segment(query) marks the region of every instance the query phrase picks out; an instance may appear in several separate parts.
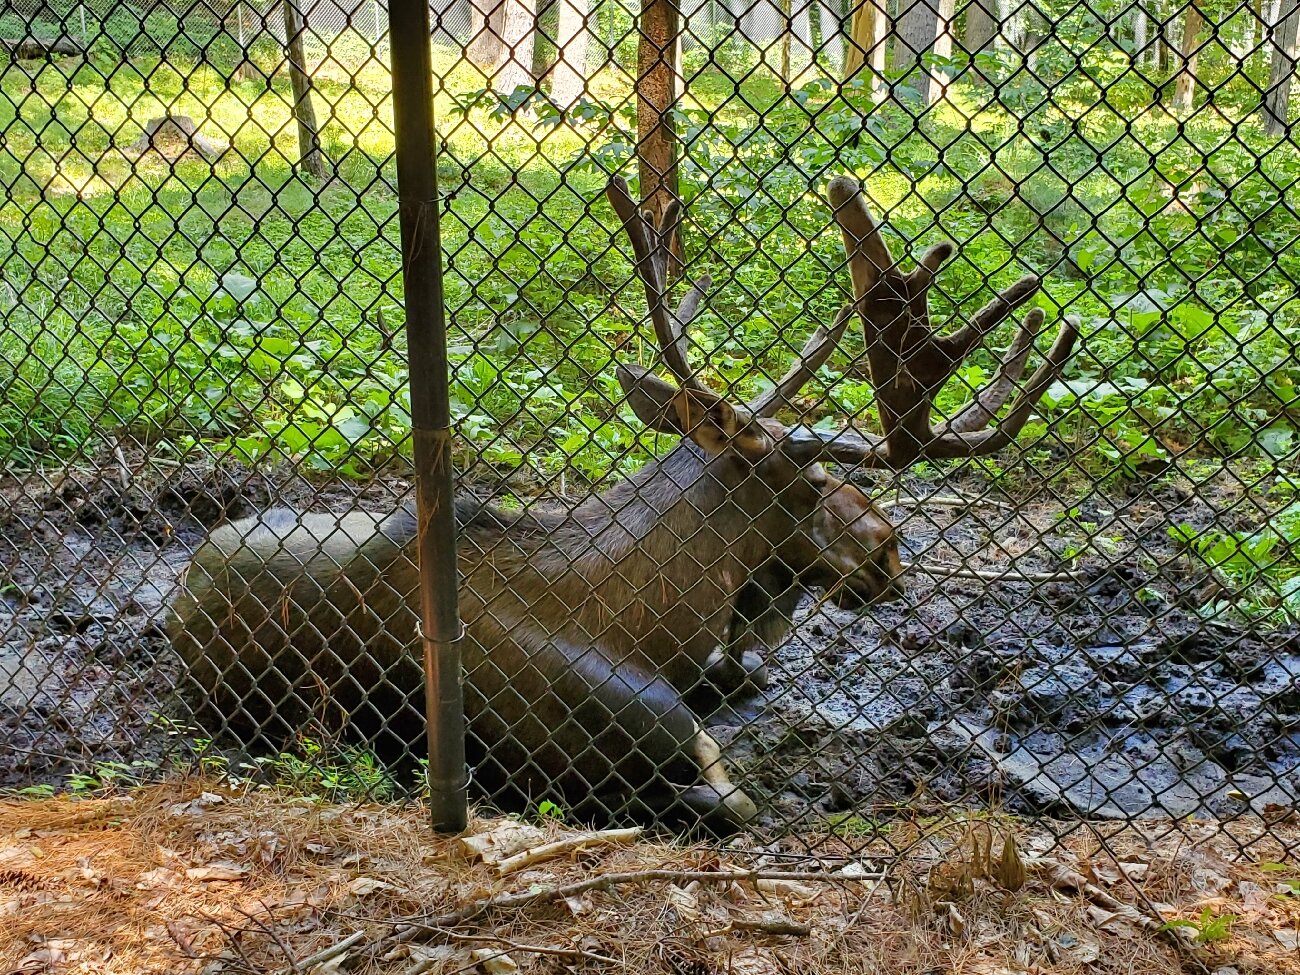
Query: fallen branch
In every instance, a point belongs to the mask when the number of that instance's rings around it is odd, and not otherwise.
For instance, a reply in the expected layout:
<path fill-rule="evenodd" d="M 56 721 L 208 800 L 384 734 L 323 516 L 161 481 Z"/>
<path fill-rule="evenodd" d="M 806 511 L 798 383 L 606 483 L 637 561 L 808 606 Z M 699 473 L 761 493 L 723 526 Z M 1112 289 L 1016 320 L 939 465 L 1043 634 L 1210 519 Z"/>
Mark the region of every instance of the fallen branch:
<path fill-rule="evenodd" d="M 605 830 L 575 834 L 553 842 L 522 851 L 503 860 L 497 866 L 498 876 L 504 876 L 525 869 L 535 864 L 594 846 L 635 842 L 644 832 L 639 826 L 630 828 Z"/>
<path fill-rule="evenodd" d="M 811 933 L 811 926 L 788 918 L 781 917 L 761 919 L 743 918 L 734 918 L 723 927 L 705 933 L 705 938 L 721 935 L 734 931 L 749 931 L 778 936 L 805 937 Z"/>
<path fill-rule="evenodd" d="M 961 508 L 986 507 L 993 507 L 1005 510 L 1012 510 L 1013 506 L 1007 503 L 984 497 L 970 497 L 958 495 L 940 495 L 920 496 L 897 493 L 890 503 L 896 506 L 902 506 L 923 507 L 928 505 L 932 506 Z"/>
<path fill-rule="evenodd" d="M 606 964 L 621 965 L 619 960 L 580 948 L 574 947 L 542 946 L 516 942 L 498 935 L 473 935 L 447 931 L 446 936 L 458 941 L 466 942 L 500 944 L 510 951 L 573 958 L 582 958 Z"/>
<path fill-rule="evenodd" d="M 137 140 L 126 147 L 127 152 L 140 155 L 152 150 L 169 159 L 175 159 L 189 151 L 194 151 L 210 162 L 218 160 L 226 150 L 200 133 L 195 122 L 187 116 L 173 115 L 164 115 L 151 120 L 145 125 L 143 133 Z"/>
<path fill-rule="evenodd" d="M 905 571 L 911 571 L 926 575 L 947 578 L 963 578 L 999 582 L 1007 581 L 1032 583 L 1037 584 L 1059 582 L 1073 582 L 1081 584 L 1087 584 L 1085 577 L 1079 573 L 1068 570 L 1063 570 L 1052 572 L 1030 573 L 1012 569 L 998 570 L 981 570 L 948 566 L 939 564 L 905 563 L 900 564 Z"/>

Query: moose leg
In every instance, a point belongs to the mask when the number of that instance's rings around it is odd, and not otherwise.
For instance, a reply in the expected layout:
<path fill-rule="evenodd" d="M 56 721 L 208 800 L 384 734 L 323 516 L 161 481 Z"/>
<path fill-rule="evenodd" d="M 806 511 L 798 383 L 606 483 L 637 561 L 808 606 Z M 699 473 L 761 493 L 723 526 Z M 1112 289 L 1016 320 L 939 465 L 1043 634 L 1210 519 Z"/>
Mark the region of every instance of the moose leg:
<path fill-rule="evenodd" d="M 576 814 L 651 820 L 689 830 L 700 828 L 722 834 L 734 832 L 757 813 L 753 802 L 728 780 L 717 743 L 703 731 L 695 715 L 669 681 L 626 660 L 617 665 L 596 648 L 565 646 L 554 640 L 532 651 L 518 670 L 502 659 L 503 644 L 497 644 L 483 666 L 469 673 L 469 682 L 482 707 L 474 707 L 473 731 L 497 755 L 500 771 L 510 776 L 512 786 L 534 796 L 555 789 Z"/>
<path fill-rule="evenodd" d="M 704 676 L 706 682 L 726 697 L 742 694 L 752 694 L 766 689 L 769 685 L 769 677 L 766 664 L 758 653 L 744 648 L 751 645 L 749 631 L 745 630 L 740 642 L 716 649 L 705 661 Z"/>

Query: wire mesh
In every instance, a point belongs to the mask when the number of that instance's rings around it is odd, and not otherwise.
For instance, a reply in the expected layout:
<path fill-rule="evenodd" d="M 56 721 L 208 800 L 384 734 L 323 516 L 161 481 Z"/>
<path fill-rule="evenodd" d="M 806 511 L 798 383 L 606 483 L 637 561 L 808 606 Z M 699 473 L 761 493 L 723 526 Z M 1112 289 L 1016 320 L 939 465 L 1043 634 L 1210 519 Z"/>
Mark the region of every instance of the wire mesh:
<path fill-rule="evenodd" d="M 1293 0 L 1251 4 L 915 2 L 853 5 L 708 0 L 682 8 L 682 35 L 644 57 L 650 15 L 609 0 L 475 0 L 432 7 L 462 543 L 460 566 L 472 778 L 479 794 L 501 805 L 800 836 L 806 845 L 888 845 L 891 821 L 958 806 L 1054 819 L 1237 818 L 1245 845 L 1294 807 L 1300 785 L 1296 429 L 1297 152 L 1292 117 L 1297 14 Z M 398 797 L 418 787 L 423 727 L 409 459 L 409 411 L 384 3 L 331 0 L 310 5 L 19 0 L 0 13 L 0 314 L 0 491 L 0 787 L 97 789 L 187 766 L 339 796 Z M 663 125 L 638 134 L 671 60 Z M 680 228 L 659 204 L 666 193 L 685 203 Z M 666 132 L 671 173 L 650 157 Z"/>

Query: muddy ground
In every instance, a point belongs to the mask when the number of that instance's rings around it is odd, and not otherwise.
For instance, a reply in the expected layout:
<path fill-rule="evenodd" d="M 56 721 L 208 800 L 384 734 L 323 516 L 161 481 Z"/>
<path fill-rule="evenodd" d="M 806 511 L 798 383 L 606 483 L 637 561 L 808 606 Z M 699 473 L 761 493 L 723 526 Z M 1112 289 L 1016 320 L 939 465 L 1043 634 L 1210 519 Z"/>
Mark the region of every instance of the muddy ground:
<path fill-rule="evenodd" d="M 911 560 L 927 568 L 910 579 L 910 600 L 858 614 L 806 604 L 794 639 L 771 653 L 773 685 L 764 698 L 710 718 L 740 775 L 776 823 L 854 813 L 862 830 L 897 808 L 960 803 L 1063 816 L 1228 815 L 1274 803 L 1292 806 L 1300 790 L 1300 631 L 1254 632 L 1228 620 L 1206 622 L 1197 610 L 1213 598 L 1215 581 L 1169 538 L 1172 524 L 1240 530 L 1261 525 L 1267 514 L 1226 470 L 1191 487 L 1173 480 L 1106 491 L 1027 485 L 1014 497 L 975 475 L 906 485 L 912 496 L 937 495 L 945 502 L 906 500 L 892 508 Z M 0 484 L 0 788 L 59 782 L 108 762 L 164 763 L 183 739 L 159 620 L 191 547 L 212 524 L 278 503 L 342 510 L 354 504 L 383 511 L 407 490 L 398 480 L 365 487 L 267 478 L 242 471 L 111 463 L 105 467 Z M 1029 582 L 947 576 L 948 567 L 1042 575 L 1066 569 L 1065 555 L 1076 575 Z"/>

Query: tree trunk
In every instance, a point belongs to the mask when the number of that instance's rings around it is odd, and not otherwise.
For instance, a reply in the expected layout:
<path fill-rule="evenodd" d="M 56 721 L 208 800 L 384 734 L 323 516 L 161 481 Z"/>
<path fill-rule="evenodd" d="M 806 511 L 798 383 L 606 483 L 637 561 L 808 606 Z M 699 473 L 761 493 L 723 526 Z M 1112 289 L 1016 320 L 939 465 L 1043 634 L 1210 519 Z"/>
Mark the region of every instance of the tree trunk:
<path fill-rule="evenodd" d="M 1254 0 L 1248 7 L 1252 14 L 1249 33 L 1250 41 L 1247 56 L 1248 65 L 1254 59 L 1258 50 L 1267 50 L 1268 25 L 1264 18 L 1264 5 L 1263 0 Z"/>
<path fill-rule="evenodd" d="M 809 45 L 812 49 L 814 62 L 818 60 L 822 52 L 822 47 L 824 38 L 822 26 L 822 9 L 820 0 L 812 0 L 808 7 L 809 39 Z"/>
<path fill-rule="evenodd" d="M 238 0 L 236 6 L 237 30 L 238 42 L 241 54 L 241 60 L 235 71 L 235 78 L 239 81 L 251 81 L 259 79 L 265 80 L 264 76 L 252 59 L 252 43 L 255 33 L 251 35 L 245 18 L 245 4 L 242 0 Z M 252 18 L 255 23 L 265 26 L 265 21 L 260 17 Z"/>
<path fill-rule="evenodd" d="M 1160 33 L 1160 42 L 1158 46 L 1158 69 L 1162 77 L 1167 77 L 1173 72 L 1173 53 L 1178 43 L 1177 34 L 1177 21 L 1175 16 L 1165 16 L 1167 12 L 1162 6 L 1160 12 L 1163 23 Z"/>
<path fill-rule="evenodd" d="M 534 40 L 532 54 L 531 73 L 535 84 L 541 88 L 555 62 L 558 53 L 554 40 L 557 32 L 551 27 L 557 20 L 557 13 L 554 8 L 560 0 L 537 0 L 533 32 Z"/>
<path fill-rule="evenodd" d="M 1264 99 L 1265 133 L 1271 136 L 1283 135 L 1288 131 L 1288 124 L 1290 91 L 1295 73 L 1297 56 L 1297 36 L 1300 31 L 1300 6 L 1296 0 L 1283 0 L 1279 13 L 1280 19 L 1272 29 L 1271 38 L 1273 50 L 1269 84 Z"/>
<path fill-rule="evenodd" d="M 792 0 L 781 0 L 780 10 L 783 16 L 780 59 L 780 76 L 787 83 L 792 80 L 792 44 L 794 33 L 794 24 L 792 12 Z"/>
<path fill-rule="evenodd" d="M 1180 47 L 1180 69 L 1177 77 L 1172 107 L 1175 113 L 1186 113 L 1191 111 L 1195 96 L 1197 55 L 1199 44 L 1199 37 L 1204 21 L 1201 11 L 1194 4 L 1188 6 L 1186 10 Z"/>
<path fill-rule="evenodd" d="M 936 35 L 932 52 L 937 58 L 950 59 L 952 55 L 955 12 L 955 0 L 938 0 L 938 6 L 936 22 Z M 929 91 L 929 103 L 934 104 L 945 96 L 950 79 L 948 69 L 936 66 L 931 72 L 931 83 Z"/>
<path fill-rule="evenodd" d="M 501 66 L 504 55 L 504 47 L 501 40 L 504 27 L 504 3 L 497 0 L 469 0 L 470 40 L 466 50 L 468 59 L 490 76 Z"/>
<path fill-rule="evenodd" d="M 880 93 L 885 67 L 886 40 L 888 36 L 889 24 L 885 0 L 856 0 L 851 13 L 850 30 L 844 46 L 844 79 L 846 83 L 854 79 L 865 65 L 871 69 L 870 81 L 873 92 Z"/>
<path fill-rule="evenodd" d="M 1023 27 L 1021 32 L 1022 52 L 1030 71 L 1034 71 L 1041 46 L 1043 42 L 1042 22 L 1037 9 L 1032 3 L 1026 2 L 1023 8 Z"/>
<path fill-rule="evenodd" d="M 311 95 L 311 82 L 306 70 L 306 62 L 303 37 L 305 24 L 294 0 L 283 0 L 283 13 L 286 35 L 287 62 L 294 99 L 294 115 L 296 120 L 300 155 L 298 165 L 300 170 L 323 180 L 326 175 L 325 160 L 320 146 L 319 131 Z"/>
<path fill-rule="evenodd" d="M 1145 62 L 1147 54 L 1148 18 L 1145 10 L 1141 3 L 1135 3 L 1133 10 L 1133 54 L 1130 61 L 1140 66 Z"/>
<path fill-rule="evenodd" d="M 551 98 L 562 108 L 568 109 L 585 94 L 589 35 L 586 20 L 589 10 L 588 0 L 557 0 L 559 11 L 556 39 L 559 56 L 551 73 Z"/>
<path fill-rule="evenodd" d="M 680 29 L 680 15 L 676 0 L 643 0 L 639 21 L 637 93 L 638 159 L 640 190 L 644 206 L 660 217 L 672 201 L 679 199 L 677 156 L 678 137 L 671 112 L 678 69 L 676 62 Z"/>
<path fill-rule="evenodd" d="M 997 18 L 998 14 L 997 0 L 972 0 L 966 9 L 966 19 L 961 44 L 964 51 L 972 58 L 981 53 L 987 51 L 992 44 L 998 32 Z"/>
<path fill-rule="evenodd" d="M 900 0 L 893 56 L 893 70 L 903 76 L 903 83 L 917 90 L 923 104 L 929 104 L 931 100 L 930 74 L 926 69 L 917 70 L 923 56 L 931 50 L 935 44 L 939 22 L 938 13 L 932 3 L 937 4 L 938 0 Z"/>
<path fill-rule="evenodd" d="M 535 26 L 536 16 L 533 0 L 505 0 L 502 36 L 502 42 L 505 49 L 505 61 L 494 77 L 493 87 L 499 94 L 510 95 L 519 87 L 532 87 L 536 84 L 532 73 L 533 65 L 533 48 L 536 38 Z"/>

